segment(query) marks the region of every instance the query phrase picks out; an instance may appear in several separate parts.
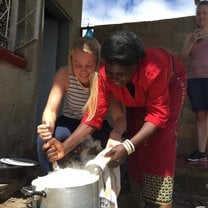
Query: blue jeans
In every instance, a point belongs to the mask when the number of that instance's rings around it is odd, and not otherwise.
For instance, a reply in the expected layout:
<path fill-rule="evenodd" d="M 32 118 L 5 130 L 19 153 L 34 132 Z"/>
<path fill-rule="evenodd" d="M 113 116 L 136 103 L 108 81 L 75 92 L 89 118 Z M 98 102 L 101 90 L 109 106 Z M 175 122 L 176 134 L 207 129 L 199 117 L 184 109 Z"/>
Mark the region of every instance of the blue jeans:
<path fill-rule="evenodd" d="M 53 136 L 58 140 L 62 142 L 76 129 L 79 124 L 80 124 L 81 120 L 74 119 L 66 117 L 62 115 L 57 120 L 55 127 L 54 135 Z M 52 166 L 50 162 L 49 162 L 46 154 L 42 149 L 43 142 L 41 138 L 38 135 L 37 140 L 37 150 L 38 158 L 41 168 L 43 176 L 44 175 L 45 175 L 50 171 L 52 170 Z M 106 144 L 109 137 L 109 135 L 112 129 L 106 120 L 103 123 L 102 129 L 95 132 L 92 136 L 95 139 L 97 139 L 101 141 L 101 146 L 104 148 Z"/>

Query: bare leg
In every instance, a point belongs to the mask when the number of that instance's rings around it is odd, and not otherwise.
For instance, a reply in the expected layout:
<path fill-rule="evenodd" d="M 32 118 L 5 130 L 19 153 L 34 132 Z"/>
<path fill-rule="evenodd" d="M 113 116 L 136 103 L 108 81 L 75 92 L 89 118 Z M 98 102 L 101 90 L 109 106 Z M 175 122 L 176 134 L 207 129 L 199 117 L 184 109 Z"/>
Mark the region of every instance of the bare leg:
<path fill-rule="evenodd" d="M 198 149 L 201 152 L 205 152 L 207 139 L 208 135 L 208 112 L 206 111 L 198 111 L 200 112 L 196 112 L 197 131 L 197 135 Z"/>

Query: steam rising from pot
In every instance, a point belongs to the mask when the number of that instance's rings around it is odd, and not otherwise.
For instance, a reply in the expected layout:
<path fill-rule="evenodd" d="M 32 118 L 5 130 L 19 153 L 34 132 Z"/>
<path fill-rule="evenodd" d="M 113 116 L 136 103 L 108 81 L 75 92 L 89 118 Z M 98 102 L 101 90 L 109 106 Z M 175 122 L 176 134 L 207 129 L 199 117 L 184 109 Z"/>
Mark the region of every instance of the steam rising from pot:
<path fill-rule="evenodd" d="M 90 160 L 96 157 L 97 154 L 102 150 L 101 145 L 99 141 L 94 141 L 92 137 L 90 137 L 87 139 L 78 146 L 75 150 L 71 152 L 60 161 L 58 162 L 61 169 L 54 171 L 51 172 L 47 175 L 42 177 L 38 177 L 38 178 L 32 181 L 32 185 L 35 186 L 36 191 L 41 191 L 45 189 L 46 188 L 65 188 L 81 186 L 93 183 L 97 180 L 98 180 L 98 176 L 96 175 L 91 174 L 89 171 L 85 170 L 85 164 Z"/>

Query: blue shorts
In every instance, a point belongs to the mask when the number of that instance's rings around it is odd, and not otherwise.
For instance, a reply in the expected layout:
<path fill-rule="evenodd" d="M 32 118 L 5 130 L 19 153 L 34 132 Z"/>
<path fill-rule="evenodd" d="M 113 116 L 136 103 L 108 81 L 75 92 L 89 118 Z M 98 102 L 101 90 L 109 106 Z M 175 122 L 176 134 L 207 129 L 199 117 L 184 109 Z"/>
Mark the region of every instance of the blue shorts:
<path fill-rule="evenodd" d="M 208 78 L 197 78 L 193 79 L 188 79 L 187 92 L 192 106 L 192 110 L 195 111 L 208 111 Z"/>

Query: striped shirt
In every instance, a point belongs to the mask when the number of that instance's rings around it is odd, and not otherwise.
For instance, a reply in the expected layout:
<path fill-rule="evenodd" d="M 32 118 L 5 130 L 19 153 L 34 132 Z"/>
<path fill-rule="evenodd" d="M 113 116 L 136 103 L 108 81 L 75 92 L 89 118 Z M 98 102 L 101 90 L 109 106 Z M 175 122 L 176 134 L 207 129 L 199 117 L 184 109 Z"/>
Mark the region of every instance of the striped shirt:
<path fill-rule="evenodd" d="M 78 119 L 81 119 L 83 116 L 83 108 L 89 97 L 89 88 L 86 88 L 82 86 L 78 79 L 71 74 L 69 74 L 69 79 L 68 88 L 65 95 L 64 99 L 63 110 L 63 115 L 67 117 Z"/>

